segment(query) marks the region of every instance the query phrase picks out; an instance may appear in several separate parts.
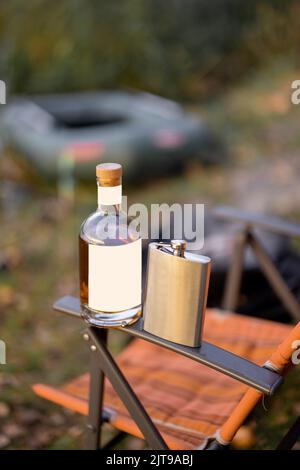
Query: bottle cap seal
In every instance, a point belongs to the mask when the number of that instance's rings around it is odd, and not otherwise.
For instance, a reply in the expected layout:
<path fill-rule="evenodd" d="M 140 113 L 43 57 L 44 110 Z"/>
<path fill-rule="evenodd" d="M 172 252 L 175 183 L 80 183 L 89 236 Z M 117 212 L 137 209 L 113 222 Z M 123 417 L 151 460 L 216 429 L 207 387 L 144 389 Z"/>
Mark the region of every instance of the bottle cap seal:
<path fill-rule="evenodd" d="M 104 163 L 96 166 L 96 174 L 98 181 L 101 186 L 116 186 L 121 185 L 122 175 L 122 167 L 120 164 L 114 163 Z"/>

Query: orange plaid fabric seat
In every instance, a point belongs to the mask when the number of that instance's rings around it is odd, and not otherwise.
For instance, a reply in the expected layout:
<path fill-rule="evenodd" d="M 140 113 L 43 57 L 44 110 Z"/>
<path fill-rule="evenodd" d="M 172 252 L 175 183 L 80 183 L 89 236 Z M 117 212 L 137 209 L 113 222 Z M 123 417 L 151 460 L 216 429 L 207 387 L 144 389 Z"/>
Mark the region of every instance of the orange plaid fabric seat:
<path fill-rule="evenodd" d="M 227 419 L 243 395 L 247 387 L 239 382 L 209 368 L 161 347 L 135 338 L 118 357 L 116 361 L 171 449 L 190 449 L 201 448 L 205 443 Z M 204 339 L 218 346 L 228 350 L 261 365 L 268 359 L 273 351 L 291 330 L 290 326 L 212 309 L 207 309 L 204 332 Z M 33 386 L 35 393 L 44 398 L 83 414 L 88 414 L 89 374 L 85 374 L 59 388 L 38 384 Z M 116 428 L 141 438 L 140 431 L 108 381 L 106 379 L 104 407 L 111 417 L 110 424 Z"/>

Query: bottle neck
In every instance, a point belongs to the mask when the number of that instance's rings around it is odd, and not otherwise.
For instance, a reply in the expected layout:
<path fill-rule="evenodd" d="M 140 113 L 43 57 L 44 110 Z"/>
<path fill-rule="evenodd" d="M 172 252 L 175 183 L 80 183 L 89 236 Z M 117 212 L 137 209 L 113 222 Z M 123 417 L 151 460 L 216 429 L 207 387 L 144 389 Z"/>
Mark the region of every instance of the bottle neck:
<path fill-rule="evenodd" d="M 121 207 L 122 197 L 122 185 L 114 186 L 101 186 L 97 181 L 98 193 L 98 210 L 106 212 L 119 212 Z"/>

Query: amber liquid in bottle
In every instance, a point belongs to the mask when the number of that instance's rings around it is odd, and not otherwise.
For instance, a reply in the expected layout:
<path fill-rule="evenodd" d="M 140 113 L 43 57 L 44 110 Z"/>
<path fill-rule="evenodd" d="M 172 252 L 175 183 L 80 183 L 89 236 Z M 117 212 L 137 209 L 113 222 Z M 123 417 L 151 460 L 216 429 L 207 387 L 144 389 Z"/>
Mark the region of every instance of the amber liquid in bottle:
<path fill-rule="evenodd" d="M 82 305 L 87 305 L 88 303 L 88 244 L 79 234 L 79 264 L 80 286 L 80 300 Z"/>

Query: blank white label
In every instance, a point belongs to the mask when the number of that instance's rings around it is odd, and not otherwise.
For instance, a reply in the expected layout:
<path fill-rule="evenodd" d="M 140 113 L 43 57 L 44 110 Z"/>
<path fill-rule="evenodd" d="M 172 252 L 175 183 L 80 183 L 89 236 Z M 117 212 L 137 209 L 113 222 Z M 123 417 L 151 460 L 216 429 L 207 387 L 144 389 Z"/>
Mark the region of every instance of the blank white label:
<path fill-rule="evenodd" d="M 122 185 L 110 187 L 103 187 L 98 185 L 98 205 L 110 205 L 121 204 L 122 200 Z"/>
<path fill-rule="evenodd" d="M 141 239 L 127 244 L 116 246 L 101 246 L 89 244 L 88 295 L 88 304 L 91 309 L 107 312 L 117 312 L 135 307 L 141 305 L 141 273 L 142 269 L 141 254 Z"/>

